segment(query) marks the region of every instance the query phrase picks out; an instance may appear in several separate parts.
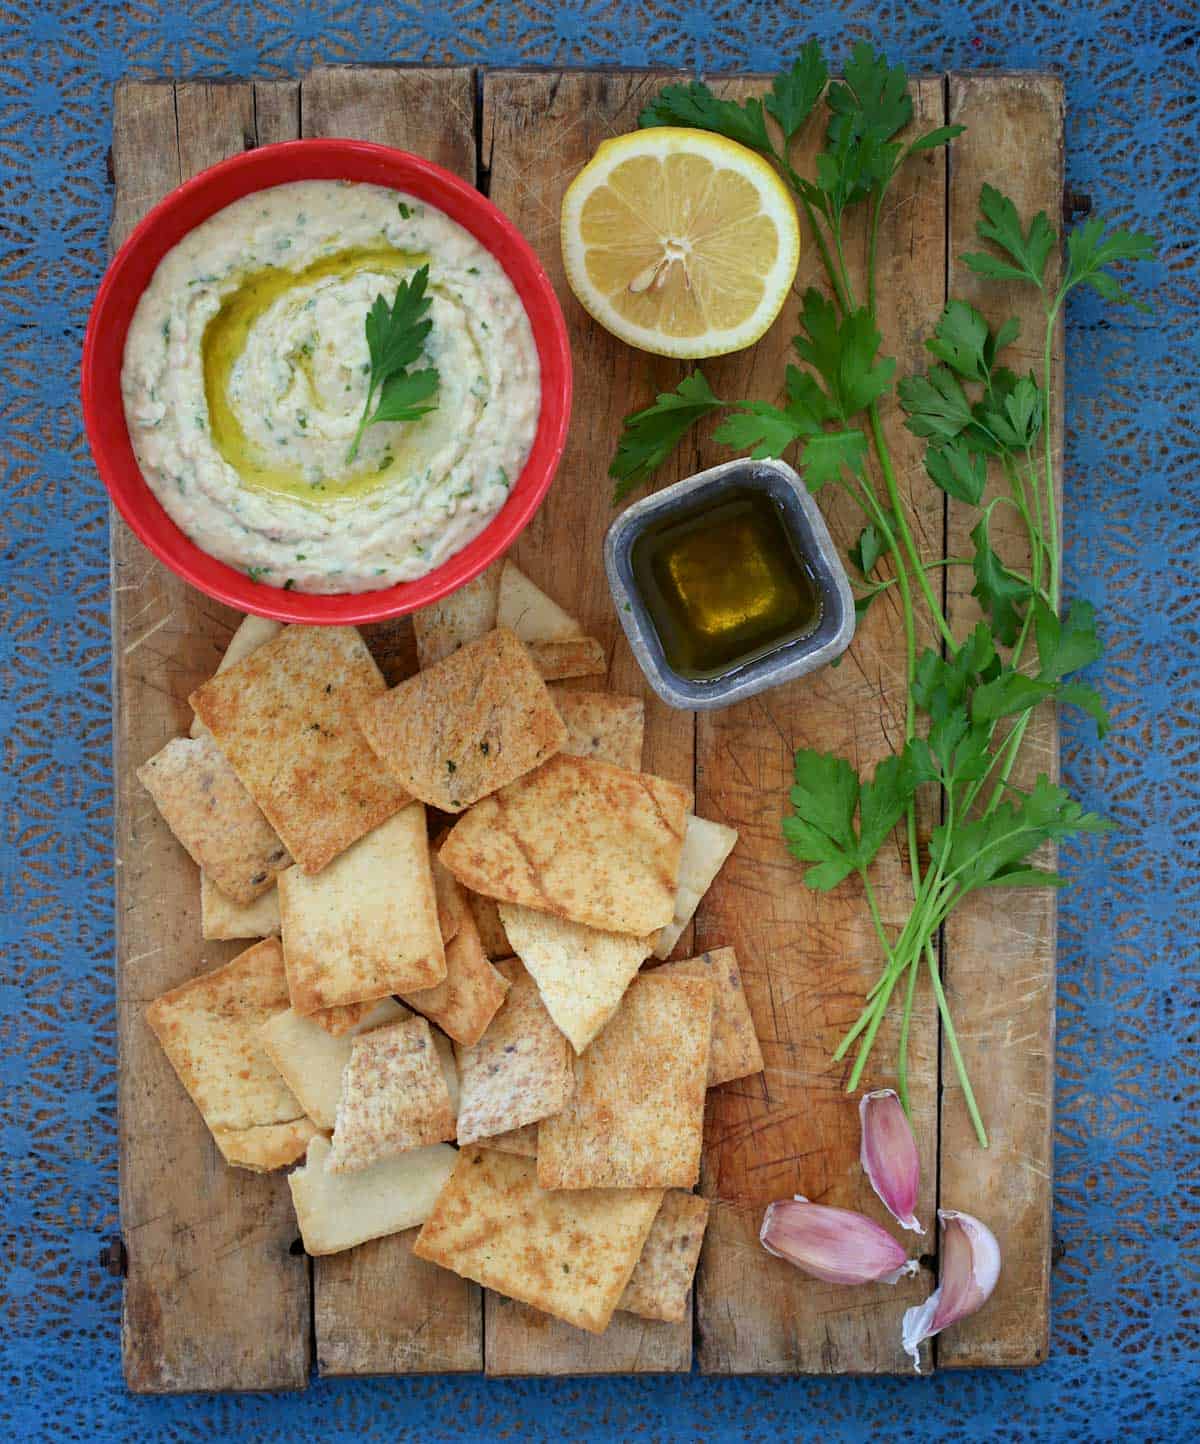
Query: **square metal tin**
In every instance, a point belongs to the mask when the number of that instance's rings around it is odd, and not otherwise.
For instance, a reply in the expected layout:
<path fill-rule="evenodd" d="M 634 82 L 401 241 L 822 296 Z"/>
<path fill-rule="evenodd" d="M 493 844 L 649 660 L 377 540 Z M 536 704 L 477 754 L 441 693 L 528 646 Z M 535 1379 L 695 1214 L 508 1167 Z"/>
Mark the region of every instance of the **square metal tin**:
<path fill-rule="evenodd" d="M 783 461 L 739 459 L 706 470 L 635 503 L 613 522 L 606 535 L 604 557 L 606 570 L 617 613 L 639 664 L 653 689 L 668 705 L 685 710 L 709 710 L 723 707 L 812 672 L 835 659 L 848 648 L 855 631 L 855 615 L 850 585 L 819 508 L 796 472 Z M 636 588 L 631 561 L 633 543 L 647 525 L 731 488 L 765 491 L 777 502 L 799 550 L 811 567 L 822 602 L 822 618 L 810 636 L 791 640 L 713 680 L 693 680 L 682 676 L 668 664 L 652 618 Z"/>

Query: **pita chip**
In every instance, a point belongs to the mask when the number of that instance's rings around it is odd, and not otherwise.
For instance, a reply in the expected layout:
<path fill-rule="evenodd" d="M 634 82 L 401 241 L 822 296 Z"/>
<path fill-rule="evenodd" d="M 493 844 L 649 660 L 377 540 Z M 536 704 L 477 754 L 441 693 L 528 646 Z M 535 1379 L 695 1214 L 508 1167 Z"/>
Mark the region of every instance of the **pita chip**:
<path fill-rule="evenodd" d="M 573 691 L 554 685 L 551 694 L 567 729 L 567 738 L 560 750 L 573 755 L 591 758 L 633 771 L 641 771 L 644 728 L 644 702 L 639 698 L 596 692 Z"/>
<path fill-rule="evenodd" d="M 509 987 L 507 997 L 479 1042 L 457 1050 L 460 1084 L 457 1136 L 460 1146 L 523 1127 L 560 1111 L 575 1087 L 568 1044 L 547 1013 L 534 981 L 515 958 L 499 967 Z"/>
<path fill-rule="evenodd" d="M 137 770 L 137 776 L 149 792 L 168 826 L 203 872 L 235 903 L 248 905 L 273 886 L 276 875 L 291 864 L 287 849 L 210 737 L 175 738 Z"/>
<path fill-rule="evenodd" d="M 652 972 L 633 981 L 613 1019 L 575 1063 L 576 1091 L 561 1113 L 539 1124 L 537 1167 L 540 1186 L 550 1189 L 694 1187 L 699 1175 L 713 991 L 708 978 L 660 977 Z"/>
<path fill-rule="evenodd" d="M 652 1319 L 678 1323 L 689 1317 L 689 1293 L 698 1262 L 709 1212 L 709 1201 L 689 1192 L 673 1189 L 667 1191 L 631 1277 L 618 1304 L 619 1309 Z"/>
<path fill-rule="evenodd" d="M 292 1006 L 301 1014 L 432 986 L 446 977 L 445 954 L 439 927 L 423 806 L 412 804 L 351 846 L 321 873 L 311 877 L 296 866 L 281 875 L 279 883 L 283 946 Z"/>
<path fill-rule="evenodd" d="M 431 988 L 400 994 L 405 1003 L 428 1018 L 458 1043 L 468 1045 L 477 1042 L 502 1004 L 508 988 L 507 980 L 492 965 L 485 954 L 473 918 L 464 905 L 459 930 L 445 946 L 446 977 Z"/>
<path fill-rule="evenodd" d="M 475 923 L 485 953 L 491 961 L 513 956 L 514 951 L 509 942 L 500 918 L 496 900 L 464 889 L 463 894 Z"/>
<path fill-rule="evenodd" d="M 332 1173 L 356 1171 L 408 1150 L 453 1139 L 455 1132 L 454 1115 L 443 1069 L 428 1021 L 415 1016 L 352 1038 L 351 1055 L 344 1072 L 328 1166 Z"/>
<path fill-rule="evenodd" d="M 372 1005 L 351 1029 L 339 1036 L 334 1036 L 308 1018 L 287 1009 L 269 1018 L 260 1028 L 262 1044 L 269 1057 L 310 1118 L 323 1130 L 332 1131 L 335 1125 L 337 1106 L 341 1091 L 343 1070 L 350 1059 L 354 1037 L 386 1024 L 402 1020 L 410 1015 L 390 999 L 382 999 Z"/>
<path fill-rule="evenodd" d="M 444 659 L 465 644 L 496 628 L 499 583 L 503 561 L 493 563 L 478 576 L 442 600 L 412 613 L 420 668 L 425 669 Z"/>
<path fill-rule="evenodd" d="M 530 657 L 543 679 L 548 682 L 586 676 L 603 675 L 607 672 L 607 659 L 603 645 L 596 639 L 587 636 L 557 641 L 531 642 L 526 644 Z"/>
<path fill-rule="evenodd" d="M 387 688 L 358 631 L 351 627 L 291 626 L 194 692 L 189 701 L 297 863 L 307 873 L 317 873 L 355 841 L 403 808 L 410 798 L 380 765 L 354 720 L 360 708 Z"/>
<path fill-rule="evenodd" d="M 500 903 L 499 912 L 508 937 L 522 962 L 535 981 L 550 1017 L 579 1053 L 583 1052 L 610 1019 L 652 947 L 655 934 L 633 935 L 596 929 L 514 904 Z"/>
<path fill-rule="evenodd" d="M 694 958 L 667 964 L 648 972 L 646 976 L 689 976 L 710 978 L 714 986 L 714 1007 L 709 1059 L 708 1088 L 761 1072 L 765 1066 L 744 990 L 735 951 L 731 946 L 707 952 Z"/>
<path fill-rule="evenodd" d="M 532 1160 L 472 1146 L 459 1152 L 457 1164 L 414 1244 L 414 1254 L 595 1334 L 604 1331 L 634 1268 L 661 1202 L 661 1190 L 596 1190 L 566 1194 L 540 1189 Z"/>
<path fill-rule="evenodd" d="M 529 654 L 512 632 L 500 628 L 466 645 L 442 661 L 408 679 L 365 706 L 358 714 L 360 728 L 382 764 L 408 793 L 448 813 L 458 812 L 530 771 L 559 749 L 567 731 Z"/>
<path fill-rule="evenodd" d="M 496 625 L 512 630 L 523 642 L 534 643 L 572 640 L 583 636 L 583 629 L 576 620 L 539 588 L 510 560 L 505 559 L 500 572 L 497 604 Z"/>
<path fill-rule="evenodd" d="M 531 1123 L 514 1130 L 486 1137 L 486 1146 L 491 1149 L 533 1159 L 536 1158 L 538 1123 Z"/>
<path fill-rule="evenodd" d="M 200 877 L 201 889 L 201 929 L 204 940 L 231 940 L 279 936 L 280 928 L 278 889 L 274 886 L 249 904 L 239 904 L 226 897 L 202 870 Z"/>
<path fill-rule="evenodd" d="M 228 1163 L 260 1171 L 282 1167 L 301 1156 L 316 1129 L 263 1048 L 259 1029 L 271 1016 L 287 1007 L 287 987 L 280 944 L 268 938 L 243 952 L 226 965 L 195 978 L 156 999 L 147 1007 L 145 1016 L 179 1078 L 199 1110 Z"/>
<path fill-rule="evenodd" d="M 374 1007 L 377 1000 L 373 999 L 355 1003 L 319 1009 L 305 1015 L 308 1019 L 333 1037 L 340 1037 L 353 1032 L 362 1020 Z"/>
<path fill-rule="evenodd" d="M 607 930 L 641 935 L 659 929 L 672 919 L 689 792 L 652 774 L 630 772 L 601 762 L 558 753 L 536 770 L 476 804 L 452 829 L 440 852 L 441 860 L 468 889 Z"/>
<path fill-rule="evenodd" d="M 702 899 L 737 842 L 738 834 L 733 828 L 688 814 L 672 921 L 662 929 L 654 948 L 655 956 L 661 959 L 667 958 L 694 915 Z"/>
<path fill-rule="evenodd" d="M 276 637 L 282 629 L 283 623 L 254 615 L 246 615 L 232 635 L 224 653 L 216 669 L 216 675 L 227 670 L 262 645 Z M 208 734 L 208 730 L 198 718 L 193 716 L 190 731 L 192 738 Z"/>
<path fill-rule="evenodd" d="M 313 1256 L 331 1255 L 367 1241 L 419 1226 L 426 1220 L 458 1160 L 457 1151 L 445 1143 L 418 1148 L 350 1174 L 329 1171 L 330 1144 L 320 1135 L 309 1142 L 305 1165 L 287 1176 L 305 1252 Z"/>
<path fill-rule="evenodd" d="M 455 878 L 439 861 L 435 850 L 431 850 L 431 866 L 440 933 L 444 944 L 448 944 L 457 935 L 462 923 L 462 918 L 467 906 L 463 891 Z"/>

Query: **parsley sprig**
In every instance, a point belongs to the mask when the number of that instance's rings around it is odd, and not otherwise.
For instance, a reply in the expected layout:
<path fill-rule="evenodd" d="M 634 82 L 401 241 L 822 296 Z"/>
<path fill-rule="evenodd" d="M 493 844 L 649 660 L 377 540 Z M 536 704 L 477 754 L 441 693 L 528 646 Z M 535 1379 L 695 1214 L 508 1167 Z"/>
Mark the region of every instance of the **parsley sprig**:
<path fill-rule="evenodd" d="M 439 388 L 438 370 L 428 367 L 414 372 L 408 369 L 421 355 L 433 324 L 427 315 L 432 300 L 427 294 L 429 269 L 427 264 L 418 269 L 409 281 L 401 281 L 390 308 L 383 294 L 378 294 L 365 319 L 365 329 L 370 361 L 368 389 L 359 423 L 346 457 L 347 465 L 355 460 L 365 428 L 377 422 L 413 421 L 435 409 L 438 403 L 424 404 Z"/>
<path fill-rule="evenodd" d="M 824 891 L 857 877 L 883 953 L 884 968 L 834 1057 L 856 1050 L 847 1087 L 857 1089 L 891 998 L 905 978 L 896 1077 L 907 1107 L 907 1044 L 918 976 L 926 971 L 978 1139 L 987 1142 L 941 982 L 935 945 L 942 923 L 969 895 L 983 888 L 1060 885 L 1063 880 L 1036 863 L 1039 847 L 1110 827 L 1042 774 L 1027 791 L 1012 784 L 1013 770 L 1036 706 L 1050 700 L 1081 708 L 1103 736 L 1109 723 L 1102 696 L 1077 674 L 1104 653 L 1092 606 L 1081 600 L 1062 610 L 1058 507 L 1052 448 L 1055 414 L 1053 338 L 1066 298 L 1083 285 L 1110 303 L 1145 308 L 1110 268 L 1154 258 L 1154 242 L 1146 235 L 1090 219 L 1067 235 L 1061 278 L 1050 265 L 1061 239 L 1044 212 L 1024 223 L 1013 201 L 988 184 L 982 188 L 977 233 L 985 248 L 961 258 L 981 278 L 1034 287 L 1043 305 L 1039 368 L 1020 374 L 1004 362 L 1021 329 L 1015 317 L 993 328 L 974 305 L 951 299 L 927 342 L 929 369 L 896 381 L 896 362 L 883 354 L 876 314 L 876 247 L 886 192 L 910 156 L 951 142 L 963 127 L 945 125 L 909 139 L 913 110 L 906 72 L 867 44 L 856 45 L 841 80 L 832 84 L 815 40 L 776 78 L 764 100 L 728 101 L 698 83 L 667 86 L 642 114 L 641 123 L 713 130 L 758 152 L 778 167 L 814 237 L 829 289 L 805 291 L 779 398 L 722 400 L 698 369 L 627 421 L 610 469 L 619 499 L 663 464 L 697 421 L 722 412 L 715 440 L 760 459 L 794 451 L 811 490 L 837 485 L 860 507 L 865 524 L 848 557 L 859 577 L 858 615 L 885 591 L 896 589 L 904 626 L 908 689 L 903 743 L 866 778 L 847 759 L 809 749 L 797 751 L 784 837 L 809 886 Z M 910 432 L 925 442 L 924 470 L 954 505 L 972 508 L 971 555 L 925 561 L 919 553 L 880 418 L 879 403 L 895 387 Z M 913 891 L 912 911 L 898 932 L 883 923 L 869 872 L 879 851 L 898 828 L 904 839 Z M 943 566 L 969 568 L 983 618 L 964 640 L 955 636 L 929 575 Z M 811 176 L 799 176 L 791 161 L 791 144 L 823 110 L 826 133 Z M 1027 542 L 1025 571 L 997 550 L 996 512 L 1003 507 L 1018 516 Z M 857 297 L 847 262 L 846 226 L 852 222 L 867 229 L 866 295 Z M 938 823 L 924 849 L 918 843 L 915 802 L 923 789 L 936 789 Z M 917 602 L 923 602 L 938 642 L 918 652 Z"/>

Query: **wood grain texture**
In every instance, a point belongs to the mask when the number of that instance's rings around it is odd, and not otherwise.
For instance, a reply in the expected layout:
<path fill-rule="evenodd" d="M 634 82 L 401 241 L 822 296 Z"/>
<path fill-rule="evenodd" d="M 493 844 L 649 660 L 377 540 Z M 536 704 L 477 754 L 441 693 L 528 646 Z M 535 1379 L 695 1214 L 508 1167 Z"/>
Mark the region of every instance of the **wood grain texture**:
<path fill-rule="evenodd" d="M 988 1151 L 977 1148 L 950 1056 L 942 1061 L 943 1093 L 939 1203 L 980 1215 L 996 1232 L 1005 1262 L 995 1294 L 984 1309 L 937 1339 L 939 1365 L 959 1367 L 1036 1364 L 1048 1352 L 1054 1056 L 1056 899 L 1052 889 L 978 892 L 950 917 L 945 930 L 945 985 L 961 1048 L 991 1140 Z M 949 201 L 950 292 L 974 303 L 993 324 L 1013 314 L 1022 320 L 1022 334 L 1005 359 L 1014 371 L 1041 374 L 1044 322 L 1038 298 L 1031 289 L 977 278 L 958 259 L 964 251 L 980 249 L 975 231 L 980 187 L 989 180 L 1013 198 L 1024 224 L 1041 209 L 1059 229 L 1063 194 L 1064 99 L 1061 81 L 1052 75 L 953 75 L 949 82 L 950 119 L 968 127 L 955 145 Z M 1026 787 L 1042 772 L 1058 777 L 1058 726 L 1052 707 L 1041 709 L 1026 734 L 1013 782 Z M 964 635 L 979 615 L 968 571 L 949 572 L 948 614 L 956 635 Z M 992 541 L 1011 563 L 1027 569 L 1023 527 L 1008 507 L 993 512 Z M 1060 328 L 1055 347 L 1056 423 L 1052 439 L 1061 502 L 1063 340 Z M 969 556 L 973 512 L 950 505 L 950 553 Z M 1051 285 L 1057 284 L 1058 254 L 1049 259 Z"/>
<path fill-rule="evenodd" d="M 812 1279 L 762 1251 L 756 1236 L 766 1202 L 798 1194 L 890 1222 L 860 1170 L 858 1102 L 844 1093 L 850 1065 L 830 1062 L 836 1045 L 856 1017 L 882 962 L 860 887 L 851 880 L 827 895 L 806 889 L 780 835 L 795 749 L 804 746 L 841 753 L 865 771 L 904 743 L 906 693 L 902 619 L 892 590 L 872 607 L 842 665 L 723 711 L 699 715 L 697 739 L 697 811 L 737 827 L 741 841 L 701 905 L 697 920 L 697 949 L 734 945 L 766 1062 L 764 1075 L 726 1085 L 710 1096 L 701 1192 L 715 1200 L 696 1284 L 699 1366 L 707 1373 L 878 1373 L 911 1369 L 899 1345 L 901 1314 L 932 1287 L 928 1271 L 898 1285 L 840 1289 Z M 888 195 L 880 233 L 879 314 L 884 354 L 897 356 L 901 373 L 924 366 L 923 342 L 944 306 L 946 159 L 937 150 L 909 161 Z M 933 1213 L 937 1108 L 937 1031 L 933 1008 L 919 995 L 910 1038 L 911 1099 L 923 1170 L 918 1215 L 927 1222 Z M 918 544 L 927 556 L 942 555 L 943 501 L 924 475 L 918 448 L 889 397 L 883 421 Z M 780 389 L 797 313 L 792 305 L 754 349 L 712 365 L 708 378 L 719 396 L 773 397 Z M 881 851 L 872 873 L 885 922 L 899 926 L 912 903 L 907 857 L 897 836 Z M 828 487 L 819 500 L 842 555 L 863 527 L 863 515 L 843 494 Z M 892 1086 L 899 1023 L 890 1019 L 880 1031 L 863 1087 Z M 940 80 L 914 81 L 915 128 L 941 124 L 945 101 Z M 859 298 L 865 290 L 865 216 L 851 223 L 850 267 Z M 829 289 L 815 246 L 805 244 L 796 285 Z M 795 161 L 802 175 L 810 172 L 821 129 L 816 126 Z M 713 464 L 723 453 L 703 445 L 697 463 Z M 752 87 L 746 81 L 727 87 L 739 96 Z"/>
<path fill-rule="evenodd" d="M 412 1255 L 409 1234 L 383 1239 L 341 1256 L 314 1260 L 314 1313 L 318 1369 L 324 1374 L 353 1374 L 478 1371 L 482 1366 L 482 1310 L 479 1287 Z M 301 85 L 301 113 L 304 136 L 342 136 L 372 141 L 413 151 L 474 182 L 476 175 L 472 72 L 466 68 L 431 70 L 326 67 L 314 70 Z M 391 684 L 417 670 L 411 620 L 403 618 L 362 628 L 362 632 Z"/>
<path fill-rule="evenodd" d="M 227 1168 L 143 1018 L 144 1005 L 165 990 L 236 955 L 243 945 L 201 942 L 197 872 L 134 777 L 134 769 L 190 723 L 187 694 L 213 672 L 238 617 L 184 584 L 152 558 L 114 513 L 111 520 L 116 808 L 117 986 L 121 1217 L 128 1258 L 122 1333 L 125 1378 L 134 1392 L 301 1388 L 307 1381 L 311 1348 L 308 1264 L 288 1251 L 297 1231 L 284 1178 Z M 118 245 L 146 209 L 193 172 L 244 148 L 246 116 L 252 116 L 251 86 L 162 85 L 122 83 L 115 97 L 113 156 L 116 190 L 112 239 Z"/>
<path fill-rule="evenodd" d="M 606 474 L 622 416 L 680 376 L 679 365 L 632 351 L 600 329 L 575 301 L 565 282 L 559 240 L 559 210 L 565 188 L 603 140 L 636 127 L 638 111 L 663 77 L 637 73 L 500 72 L 487 74 L 483 97 L 482 162 L 490 177 L 490 196 L 516 223 L 537 251 L 562 301 L 570 333 L 575 370 L 575 401 L 566 454 L 553 487 L 511 554 L 524 571 L 604 643 L 609 662 L 607 688 L 646 700 L 644 767 L 689 787 L 693 786 L 694 726 L 692 715 L 668 710 L 649 690 L 618 625 L 600 561 L 605 531 L 613 518 L 612 483 Z M 485 1365 L 490 1374 L 552 1374 L 647 1372 L 690 1368 L 691 1325 L 654 1323 L 619 1314 L 604 1335 L 591 1336 L 509 1301 L 488 1298 Z M 660 478 L 664 483 L 694 470 L 687 454 L 682 452 Z M 691 928 L 677 950 L 682 957 L 691 949 Z M 596 678 L 580 684 L 595 689 Z"/>

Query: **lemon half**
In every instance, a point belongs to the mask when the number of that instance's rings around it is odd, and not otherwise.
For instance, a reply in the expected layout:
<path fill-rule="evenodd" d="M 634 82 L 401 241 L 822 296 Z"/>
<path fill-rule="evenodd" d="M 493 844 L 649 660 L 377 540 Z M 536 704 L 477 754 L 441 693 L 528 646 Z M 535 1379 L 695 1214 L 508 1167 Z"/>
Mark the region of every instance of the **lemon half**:
<path fill-rule="evenodd" d="M 749 346 L 767 330 L 785 302 L 796 272 L 801 244 L 796 210 L 786 187 L 771 165 L 747 148 L 717 135 L 689 129 L 664 127 L 641 130 L 604 142 L 565 192 L 561 217 L 562 248 L 568 283 L 583 306 L 605 328 L 631 345 L 656 354 L 686 358 L 720 355 Z"/>

